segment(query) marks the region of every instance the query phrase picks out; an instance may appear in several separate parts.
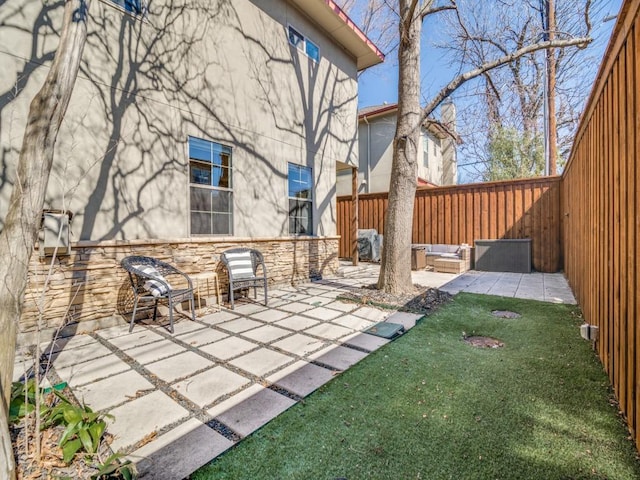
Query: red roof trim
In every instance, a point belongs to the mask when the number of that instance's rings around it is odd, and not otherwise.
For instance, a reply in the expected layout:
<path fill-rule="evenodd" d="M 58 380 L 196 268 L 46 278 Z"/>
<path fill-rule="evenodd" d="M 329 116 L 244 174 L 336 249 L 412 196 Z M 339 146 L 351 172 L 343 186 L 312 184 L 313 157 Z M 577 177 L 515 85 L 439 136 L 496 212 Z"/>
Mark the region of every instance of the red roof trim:
<path fill-rule="evenodd" d="M 378 48 L 366 35 L 351 19 L 333 0 L 325 0 L 325 4 L 351 29 L 356 33 L 361 40 L 369 46 L 382 61 L 384 62 L 385 56 Z"/>

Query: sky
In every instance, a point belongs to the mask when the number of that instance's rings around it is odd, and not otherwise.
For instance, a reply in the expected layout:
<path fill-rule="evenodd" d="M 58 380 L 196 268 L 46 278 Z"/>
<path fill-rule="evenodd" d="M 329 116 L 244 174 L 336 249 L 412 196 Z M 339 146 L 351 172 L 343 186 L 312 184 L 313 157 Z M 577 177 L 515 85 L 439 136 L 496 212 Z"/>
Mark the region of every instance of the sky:
<path fill-rule="evenodd" d="M 443 25 L 436 20 L 428 18 L 423 28 L 423 36 L 421 60 L 423 103 L 459 73 L 443 51 L 434 46 L 439 39 L 438 25 Z M 359 78 L 359 97 L 358 104 L 359 108 L 386 103 L 397 103 L 397 61 L 396 52 L 387 53 L 384 63 L 369 69 L 361 74 Z M 592 35 L 594 40 L 589 47 L 594 57 L 601 59 L 608 43 L 611 32 L 615 24 L 615 17 L 621 6 L 622 0 L 594 0 L 594 21 Z M 584 63 L 585 75 L 595 76 L 600 62 Z M 462 91 L 452 97 L 459 110 L 464 107 L 466 99 Z M 470 172 L 465 172 L 463 167 L 460 172 L 460 182 L 469 181 Z M 463 165 L 470 160 L 458 157 L 458 163 Z"/>

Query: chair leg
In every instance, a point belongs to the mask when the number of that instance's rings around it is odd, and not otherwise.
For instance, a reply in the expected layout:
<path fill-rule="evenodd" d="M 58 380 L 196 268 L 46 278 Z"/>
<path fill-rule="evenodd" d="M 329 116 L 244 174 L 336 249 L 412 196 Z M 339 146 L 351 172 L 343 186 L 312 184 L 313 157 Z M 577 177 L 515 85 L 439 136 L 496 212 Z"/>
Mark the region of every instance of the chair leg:
<path fill-rule="evenodd" d="M 192 314 L 192 321 L 196 322 L 195 311 L 195 300 L 193 296 L 193 294 L 190 299 L 191 310 Z"/>
<path fill-rule="evenodd" d="M 157 313 L 158 299 L 156 298 L 154 305 L 154 310 L 153 319 L 154 323 L 156 321 Z"/>
<path fill-rule="evenodd" d="M 229 287 L 229 297 L 232 311 L 233 309 L 234 311 L 234 292 L 231 285 Z"/>
<path fill-rule="evenodd" d="M 132 332 L 134 325 L 135 317 L 137 309 L 138 301 L 138 297 L 139 296 L 135 295 L 134 300 L 134 306 L 132 315 L 130 323 L 130 327 L 129 332 Z"/>
<path fill-rule="evenodd" d="M 174 333 L 173 322 L 173 301 L 171 297 L 169 297 L 169 311 L 170 329 L 170 333 Z"/>
<path fill-rule="evenodd" d="M 265 306 L 269 305 L 268 304 L 267 291 L 267 282 L 265 278 L 264 284 L 264 288 Z"/>

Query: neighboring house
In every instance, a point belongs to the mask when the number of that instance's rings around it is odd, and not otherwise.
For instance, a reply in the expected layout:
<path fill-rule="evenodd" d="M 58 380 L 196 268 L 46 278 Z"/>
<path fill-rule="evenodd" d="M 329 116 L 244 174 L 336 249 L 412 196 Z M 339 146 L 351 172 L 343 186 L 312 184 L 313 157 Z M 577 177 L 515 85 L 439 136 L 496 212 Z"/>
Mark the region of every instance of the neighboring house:
<path fill-rule="evenodd" d="M 59 135 L 45 209 L 72 211 L 71 256 L 60 258 L 61 276 L 87 286 L 81 294 L 86 305 L 71 309 L 70 317 L 77 319 L 104 314 L 111 297 L 99 301 L 90 291 L 104 272 L 91 271 L 88 261 L 117 266 L 120 257 L 133 253 L 160 256 L 191 272 L 217 268 L 219 251 L 242 242 L 261 248 L 270 264 L 270 281 L 283 284 L 337 268 L 335 177 L 337 163 L 357 166 L 357 72 L 384 60 L 379 51 L 332 0 L 197 0 L 140 2 L 99 0 L 91 3 L 88 39 L 73 96 Z M 42 84 L 57 44 L 63 2 L 50 3 L 37 0 L 8 0 L 0 11 L 0 155 L 3 168 L 0 180 L 0 222 L 5 216 L 30 102 Z M 114 304 L 105 315 L 113 315 Z"/>
<path fill-rule="evenodd" d="M 396 128 L 397 104 L 387 104 L 363 108 L 358 112 L 359 144 L 358 193 L 369 193 L 388 192 L 392 167 L 393 143 Z M 423 125 L 420 138 L 418 168 L 416 182 L 418 186 L 440 186 L 457 184 L 456 144 L 458 140 L 456 132 L 456 115 L 454 103 L 446 103 L 441 106 L 442 121 L 429 120 Z M 352 185 L 351 168 L 338 169 L 337 180 L 337 196 L 351 195 Z"/>

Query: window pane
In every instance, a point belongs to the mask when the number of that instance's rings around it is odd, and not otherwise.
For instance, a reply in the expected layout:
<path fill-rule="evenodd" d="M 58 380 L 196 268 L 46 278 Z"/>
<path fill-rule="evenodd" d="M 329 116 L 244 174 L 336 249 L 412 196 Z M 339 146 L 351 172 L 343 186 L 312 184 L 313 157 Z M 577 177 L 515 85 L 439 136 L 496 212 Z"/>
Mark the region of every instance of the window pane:
<path fill-rule="evenodd" d="M 211 185 L 212 178 L 211 177 L 211 166 L 196 162 L 190 162 L 190 182 L 193 184 L 207 185 Z"/>
<path fill-rule="evenodd" d="M 289 204 L 290 230 L 290 234 L 304 234 L 311 235 L 312 233 L 311 202 L 290 199 Z"/>
<path fill-rule="evenodd" d="M 320 55 L 319 54 L 319 48 L 312 42 L 307 39 L 306 42 L 306 54 L 312 59 L 317 62 L 319 62 Z"/>
<path fill-rule="evenodd" d="M 191 234 L 196 234 L 194 235 L 203 234 L 209 235 L 212 233 L 211 228 L 211 214 L 207 213 L 191 212 Z"/>
<path fill-rule="evenodd" d="M 288 32 L 289 42 L 294 46 L 298 48 L 302 48 L 304 40 L 304 38 L 300 33 L 296 31 L 293 27 L 289 26 L 288 28 Z"/>
<path fill-rule="evenodd" d="M 193 187 L 190 189 L 191 199 L 190 197 L 191 205 L 191 210 L 194 211 L 208 212 L 211 211 L 211 190 Z"/>
<path fill-rule="evenodd" d="M 213 224 L 214 234 L 223 235 L 230 235 L 232 231 L 231 228 L 231 221 L 232 217 L 230 214 L 220 213 L 212 213 L 213 220 Z"/>
<path fill-rule="evenodd" d="M 228 192 L 213 190 L 210 191 L 211 197 L 211 212 L 219 212 L 230 213 L 231 209 L 231 192 Z"/>
<path fill-rule="evenodd" d="M 230 170 L 227 168 L 222 168 L 213 166 L 213 172 L 212 181 L 211 185 L 218 187 L 231 188 L 230 179 Z"/>
<path fill-rule="evenodd" d="M 192 159 L 196 159 L 205 161 L 210 162 L 212 161 L 212 142 L 196 138 L 189 137 L 189 157 Z"/>

